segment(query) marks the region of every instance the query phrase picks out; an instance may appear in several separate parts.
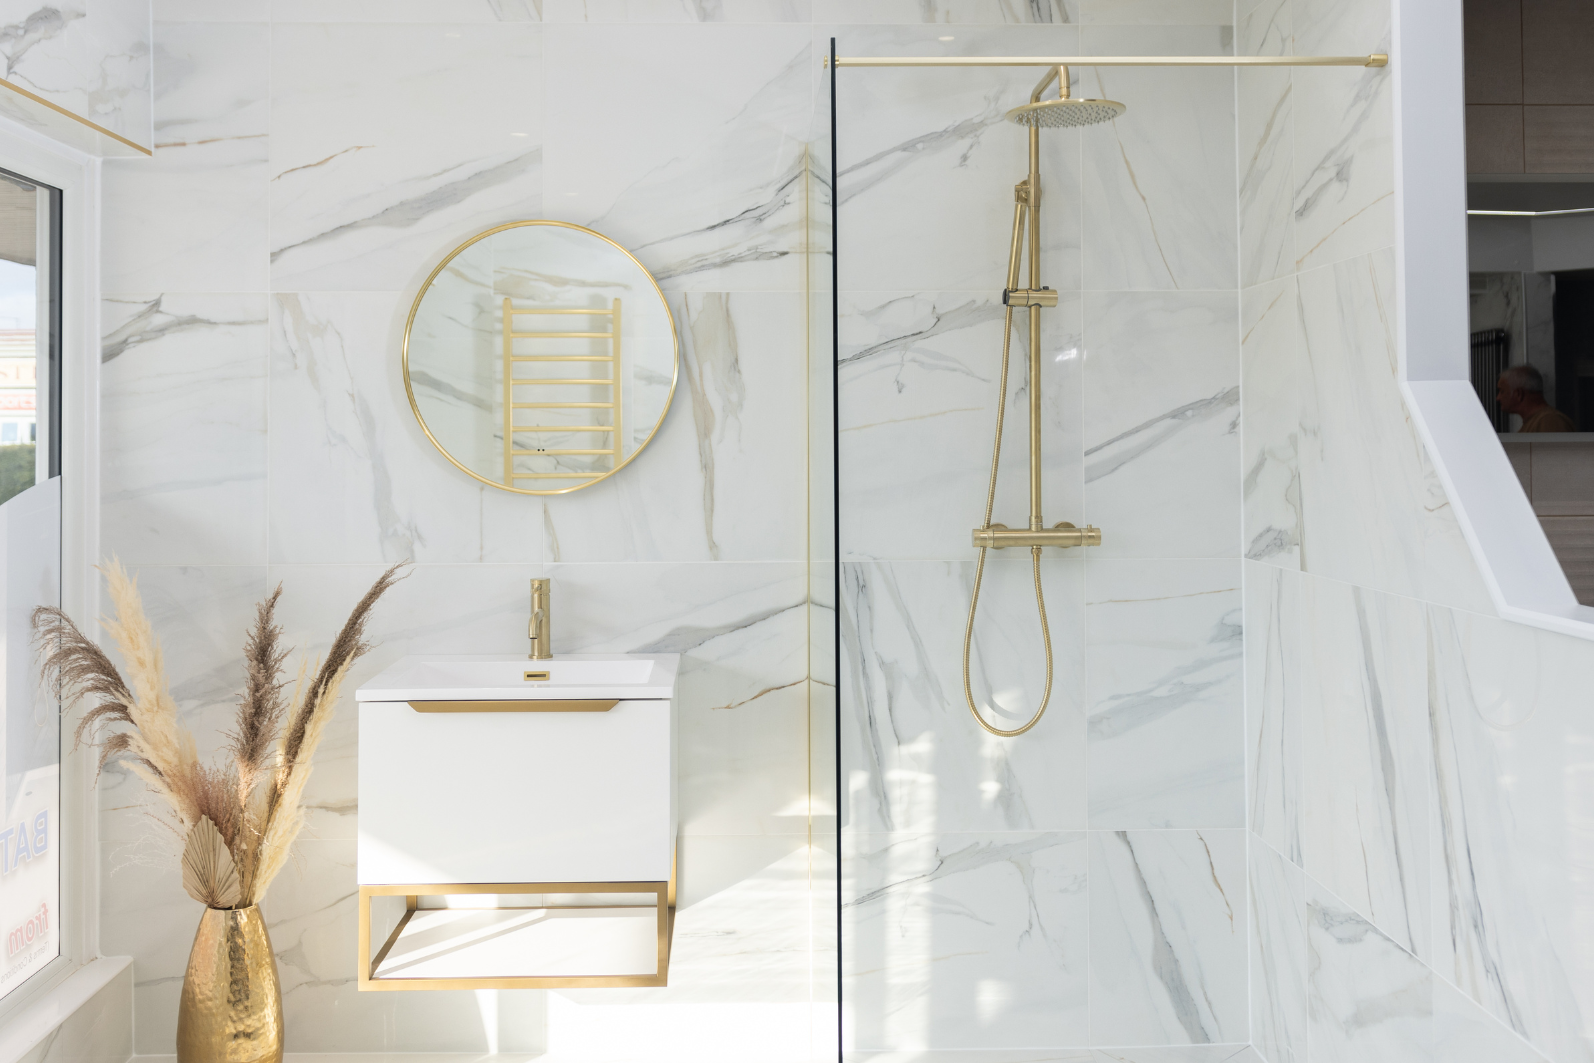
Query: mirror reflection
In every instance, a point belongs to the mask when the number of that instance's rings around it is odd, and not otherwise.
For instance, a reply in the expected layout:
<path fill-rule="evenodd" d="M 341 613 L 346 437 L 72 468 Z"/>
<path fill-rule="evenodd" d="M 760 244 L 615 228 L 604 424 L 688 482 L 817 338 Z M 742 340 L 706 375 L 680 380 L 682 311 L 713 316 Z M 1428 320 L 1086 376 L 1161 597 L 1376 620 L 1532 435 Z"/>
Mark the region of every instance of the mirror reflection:
<path fill-rule="evenodd" d="M 595 231 L 567 223 L 540 220 L 511 223 L 482 233 L 457 249 L 437 267 L 417 298 L 404 334 L 404 374 L 412 406 L 426 434 L 453 464 L 484 483 L 520 493 L 554 494 L 577 490 L 616 473 L 647 445 L 668 411 L 677 378 L 678 344 L 672 316 L 656 281 L 628 251 Z"/>

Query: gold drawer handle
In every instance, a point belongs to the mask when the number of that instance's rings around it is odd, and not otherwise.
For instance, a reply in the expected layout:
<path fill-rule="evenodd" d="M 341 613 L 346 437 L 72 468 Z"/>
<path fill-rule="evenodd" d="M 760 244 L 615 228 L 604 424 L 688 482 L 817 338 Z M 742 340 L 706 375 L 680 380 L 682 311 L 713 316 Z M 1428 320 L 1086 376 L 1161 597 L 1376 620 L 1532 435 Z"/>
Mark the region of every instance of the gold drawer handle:
<path fill-rule="evenodd" d="M 483 701 L 412 701 L 408 703 L 416 712 L 429 713 L 521 712 L 607 712 L 620 702 L 616 700 L 505 700 Z"/>

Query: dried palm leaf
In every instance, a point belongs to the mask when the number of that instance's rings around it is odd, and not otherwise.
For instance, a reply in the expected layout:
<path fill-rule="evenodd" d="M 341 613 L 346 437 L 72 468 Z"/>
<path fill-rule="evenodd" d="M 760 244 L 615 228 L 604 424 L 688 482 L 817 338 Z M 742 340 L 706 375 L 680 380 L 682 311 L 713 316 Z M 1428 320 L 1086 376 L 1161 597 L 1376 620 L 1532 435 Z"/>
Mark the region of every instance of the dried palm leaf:
<path fill-rule="evenodd" d="M 232 908 L 239 904 L 240 885 L 234 860 L 221 834 L 208 816 L 202 816 L 188 833 L 182 857 L 182 878 L 184 887 L 190 896 L 211 908 Z"/>

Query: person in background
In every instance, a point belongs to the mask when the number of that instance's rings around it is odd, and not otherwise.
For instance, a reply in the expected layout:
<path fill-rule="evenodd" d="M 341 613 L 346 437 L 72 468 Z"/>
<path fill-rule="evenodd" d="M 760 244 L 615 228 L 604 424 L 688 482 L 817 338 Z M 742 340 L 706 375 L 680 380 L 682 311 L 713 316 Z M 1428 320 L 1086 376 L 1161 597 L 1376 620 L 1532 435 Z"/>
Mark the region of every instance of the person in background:
<path fill-rule="evenodd" d="M 1544 397 L 1544 380 L 1539 370 L 1528 364 L 1509 366 L 1497 381 L 1497 397 L 1502 410 L 1521 417 L 1522 423 L 1518 431 L 1523 433 L 1576 432 L 1576 426 L 1572 419 L 1549 404 Z"/>

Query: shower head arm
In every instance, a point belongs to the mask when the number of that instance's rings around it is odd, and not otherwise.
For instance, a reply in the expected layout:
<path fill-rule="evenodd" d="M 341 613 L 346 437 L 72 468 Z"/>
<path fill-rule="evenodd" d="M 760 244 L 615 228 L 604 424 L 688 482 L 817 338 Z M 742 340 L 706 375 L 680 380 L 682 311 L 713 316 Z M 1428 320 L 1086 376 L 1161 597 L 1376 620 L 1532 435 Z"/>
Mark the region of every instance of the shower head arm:
<path fill-rule="evenodd" d="M 1067 66 L 1059 65 L 1048 69 L 1031 94 L 1030 100 L 1032 104 L 1039 102 L 1041 95 L 1054 79 L 1059 82 L 1059 99 L 1070 99 L 1069 75 Z"/>

